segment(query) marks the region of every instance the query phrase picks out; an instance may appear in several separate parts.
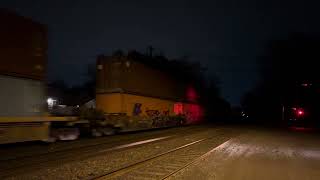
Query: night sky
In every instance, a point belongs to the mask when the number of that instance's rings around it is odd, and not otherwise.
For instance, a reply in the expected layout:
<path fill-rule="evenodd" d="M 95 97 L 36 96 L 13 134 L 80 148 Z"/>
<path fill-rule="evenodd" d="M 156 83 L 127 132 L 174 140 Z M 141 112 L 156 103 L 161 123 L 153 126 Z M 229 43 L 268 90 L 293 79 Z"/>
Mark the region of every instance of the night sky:
<path fill-rule="evenodd" d="M 73 85 L 79 84 L 85 81 L 85 68 L 88 63 L 94 63 L 97 55 L 103 53 L 108 54 L 117 49 L 129 50 L 134 49 L 144 52 L 148 45 L 152 45 L 157 52 L 162 52 L 171 58 L 189 56 L 191 60 L 200 62 L 207 67 L 209 74 L 217 74 L 221 81 L 222 95 L 233 104 L 238 104 L 243 93 L 251 89 L 258 80 L 257 56 L 261 56 L 267 41 L 271 39 L 285 38 L 289 32 L 320 32 L 319 17 L 319 4 L 314 4 L 301 1 L 258 0 L 250 0 L 234 1 L 230 0 L 184 1 L 163 0 L 159 1 L 144 1 L 120 0 L 110 1 L 60 0 L 50 1 L 0 0 L 0 7 L 7 8 L 47 25 L 49 30 L 49 70 L 48 74 L 49 80 L 62 79 Z"/>

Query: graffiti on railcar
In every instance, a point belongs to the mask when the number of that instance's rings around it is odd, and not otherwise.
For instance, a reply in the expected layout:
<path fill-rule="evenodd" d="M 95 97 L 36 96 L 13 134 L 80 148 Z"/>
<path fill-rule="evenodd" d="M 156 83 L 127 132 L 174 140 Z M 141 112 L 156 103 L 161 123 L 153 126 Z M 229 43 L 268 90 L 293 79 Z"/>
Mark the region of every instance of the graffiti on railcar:
<path fill-rule="evenodd" d="M 162 110 L 164 111 L 156 110 L 148 109 L 144 112 L 146 113 L 148 117 L 154 117 L 165 116 L 169 116 L 169 112 L 171 111 L 167 110 Z"/>
<path fill-rule="evenodd" d="M 141 107 L 142 109 L 142 104 L 140 103 L 135 103 L 134 106 L 133 111 L 133 115 L 136 116 L 140 115 L 142 112 Z"/>
<path fill-rule="evenodd" d="M 147 107 L 145 111 L 144 111 L 147 116 L 150 117 L 167 116 L 171 115 L 169 110 L 162 110 L 162 111 L 154 109 L 148 109 Z M 140 103 L 135 103 L 133 109 L 133 114 L 134 116 L 138 116 L 142 114 L 143 110 L 142 112 L 142 106 L 144 106 Z"/>
<path fill-rule="evenodd" d="M 159 110 L 152 110 L 146 109 L 146 111 L 145 111 L 147 115 L 147 116 L 152 117 L 156 117 L 161 115 L 159 114 L 161 114 Z"/>
<path fill-rule="evenodd" d="M 3 136 L 5 133 L 4 129 L 0 129 L 0 136 Z"/>
<path fill-rule="evenodd" d="M 164 116 L 169 116 L 169 112 L 171 111 L 168 110 L 164 110 L 163 113 Z"/>

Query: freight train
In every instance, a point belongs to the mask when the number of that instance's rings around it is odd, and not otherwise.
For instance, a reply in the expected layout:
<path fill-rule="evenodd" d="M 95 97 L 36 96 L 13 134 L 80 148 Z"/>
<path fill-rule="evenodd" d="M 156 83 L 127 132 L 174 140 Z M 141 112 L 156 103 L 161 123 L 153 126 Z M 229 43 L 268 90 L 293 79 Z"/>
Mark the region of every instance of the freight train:
<path fill-rule="evenodd" d="M 111 114 L 125 114 L 129 116 L 145 116 L 149 117 L 155 115 L 166 115 L 173 116 L 181 114 L 186 116 L 187 123 L 192 123 L 200 120 L 203 113 L 202 109 L 197 102 L 198 96 L 194 88 L 191 86 L 173 78 L 169 73 L 165 73 L 160 69 L 156 67 L 152 67 L 150 64 L 144 63 L 127 55 L 121 56 L 102 56 L 97 57 L 97 83 L 96 104 L 97 108 L 102 110 L 106 113 Z M 153 58 L 149 56 L 149 63 L 152 63 Z"/>
<path fill-rule="evenodd" d="M 169 73 L 160 68 L 156 67 L 155 59 L 151 57 L 142 57 L 149 61 L 142 61 L 141 58 L 133 58 L 129 54 L 125 55 L 107 56 L 102 55 L 97 58 L 96 106 L 96 108 L 105 113 L 107 124 L 115 129 L 127 130 L 139 128 L 143 127 L 148 128 L 168 126 L 178 125 L 184 123 L 190 124 L 200 122 L 203 117 L 203 109 L 197 102 L 198 96 L 195 90 L 189 85 L 172 77 Z M 165 62 L 169 64 L 170 62 Z"/>
<path fill-rule="evenodd" d="M 177 125 L 184 123 L 194 123 L 200 121 L 203 116 L 203 110 L 197 101 L 198 95 L 192 86 L 181 82 L 153 64 L 126 55 L 108 56 L 98 56 L 96 66 L 96 109 L 81 108 L 72 116 L 53 116 L 48 113 L 46 101 L 46 88 L 47 38 L 47 30 L 45 26 L 11 12 L 0 10 L 0 19 L 4 26 L 0 30 L 0 103 L 0 144 L 17 142 L 41 140 L 41 141 L 68 140 L 76 139 L 84 131 L 96 136 L 112 134 L 118 131 L 127 131 Z"/>
<path fill-rule="evenodd" d="M 35 22 L 28 18 L 20 16 L 14 13 L 0 8 L 0 21 L 2 25 L 0 29 L 0 92 L 0 144 L 37 140 L 50 141 L 50 136 L 52 124 L 58 122 L 63 124 L 77 121 L 76 117 L 55 117 L 47 115 L 46 106 L 46 85 L 45 81 L 46 77 L 47 49 L 47 30 L 46 26 Z"/>

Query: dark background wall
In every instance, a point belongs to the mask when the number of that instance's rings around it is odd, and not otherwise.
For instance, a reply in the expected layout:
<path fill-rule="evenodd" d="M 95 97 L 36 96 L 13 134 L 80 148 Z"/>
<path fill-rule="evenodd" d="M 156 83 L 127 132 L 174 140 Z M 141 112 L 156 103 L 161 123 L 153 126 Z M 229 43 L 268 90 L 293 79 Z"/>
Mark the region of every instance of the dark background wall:
<path fill-rule="evenodd" d="M 47 52 L 47 30 L 45 26 L 34 22 L 32 20 L 22 17 L 10 12 L 5 11 L 0 9 L 0 20 L 1 24 L 0 33 L 0 74 L 7 75 L 29 78 L 34 79 L 39 79 L 43 80 L 46 74 Z"/>

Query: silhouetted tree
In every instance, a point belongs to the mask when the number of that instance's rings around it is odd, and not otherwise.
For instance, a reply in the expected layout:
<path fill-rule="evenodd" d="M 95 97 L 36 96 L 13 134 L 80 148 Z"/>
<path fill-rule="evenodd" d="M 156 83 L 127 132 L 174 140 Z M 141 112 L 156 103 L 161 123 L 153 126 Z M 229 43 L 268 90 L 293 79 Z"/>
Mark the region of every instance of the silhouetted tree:
<path fill-rule="evenodd" d="M 228 102 L 223 98 L 222 97 L 220 93 L 220 83 L 217 77 L 215 76 L 211 76 L 207 82 L 207 86 L 204 88 L 203 97 L 200 99 L 205 108 L 206 111 L 205 116 L 206 114 L 206 119 L 210 122 L 225 122 L 228 120 L 231 110 L 231 106 L 229 102 Z"/>
<path fill-rule="evenodd" d="M 120 49 L 115 51 L 114 51 L 112 55 L 118 57 L 124 56 L 125 53 L 121 50 Z"/>
<path fill-rule="evenodd" d="M 88 98 L 91 97 L 95 97 L 96 83 L 96 65 L 95 63 L 92 63 L 88 64 L 86 68 L 86 72 L 85 74 L 88 80 L 82 85 L 82 88 L 87 92 L 88 96 Z"/>
<path fill-rule="evenodd" d="M 260 61 L 261 80 L 254 90 L 243 97 L 242 103 L 243 107 L 258 119 L 264 118 L 269 121 L 281 119 L 281 106 L 292 103 L 298 87 L 305 82 L 318 82 L 319 77 L 317 61 L 320 57 L 319 51 L 320 47 L 320 41 L 318 37 L 305 35 L 306 34 L 296 33 L 291 35 L 286 40 L 279 40 L 271 41 L 266 50 L 267 55 L 262 57 Z"/>

